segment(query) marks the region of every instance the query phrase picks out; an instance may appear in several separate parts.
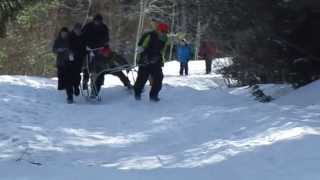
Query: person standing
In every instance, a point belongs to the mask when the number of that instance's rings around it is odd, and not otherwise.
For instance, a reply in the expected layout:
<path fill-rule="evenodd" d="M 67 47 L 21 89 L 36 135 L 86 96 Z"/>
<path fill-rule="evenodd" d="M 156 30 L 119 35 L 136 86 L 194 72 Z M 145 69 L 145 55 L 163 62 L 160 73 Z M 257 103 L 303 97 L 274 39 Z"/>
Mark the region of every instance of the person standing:
<path fill-rule="evenodd" d="M 103 16 L 100 14 L 96 14 L 91 22 L 90 22 L 84 26 L 83 30 L 82 30 L 85 43 L 85 47 L 92 49 L 107 47 L 109 47 L 109 30 L 106 24 L 104 24 L 103 20 Z M 100 75 L 97 79 L 95 83 L 95 94 L 90 95 L 93 97 L 96 97 L 98 94 L 104 82 L 104 75 Z M 89 75 L 86 70 L 85 72 L 84 70 L 83 89 L 87 89 L 88 85 L 87 86 L 89 79 Z M 97 56 L 98 51 L 94 51 L 95 55 Z"/>
<path fill-rule="evenodd" d="M 60 30 L 58 37 L 55 40 L 53 47 L 53 52 L 56 54 L 57 58 L 56 63 L 58 75 L 58 90 L 66 90 L 67 99 L 67 103 L 71 104 L 73 101 L 74 87 L 76 83 L 76 79 L 77 75 L 76 67 L 74 61 L 74 56 L 71 49 L 70 44 L 70 39 L 69 32 L 68 28 L 65 27 Z"/>
<path fill-rule="evenodd" d="M 188 63 L 192 56 L 192 50 L 190 46 L 184 38 L 183 41 L 179 46 L 178 44 L 177 51 L 177 58 L 180 63 L 180 75 L 183 76 L 183 74 L 188 75 Z"/>
<path fill-rule="evenodd" d="M 152 83 L 151 88 L 149 95 L 150 100 L 156 102 L 160 101 L 159 94 L 162 87 L 163 75 L 162 68 L 164 64 L 164 55 L 166 51 L 168 39 L 167 34 L 169 31 L 169 25 L 162 23 L 158 23 L 156 29 L 143 35 L 139 42 L 139 47 L 140 57 L 138 63 L 139 68 L 138 70 L 138 74 L 136 82 L 134 86 L 135 98 L 137 100 L 141 100 L 141 94 L 144 87 L 150 75 L 152 79 Z"/>
<path fill-rule="evenodd" d="M 100 14 L 96 14 L 91 22 L 87 23 L 83 28 L 82 30 L 83 36 L 85 40 L 85 45 L 90 48 L 93 49 L 103 47 L 108 47 L 109 41 L 109 30 L 106 24 L 104 24 L 103 20 L 103 16 Z"/>
<path fill-rule="evenodd" d="M 85 56 L 85 47 L 84 40 L 82 32 L 82 27 L 80 23 L 76 23 L 71 33 L 70 34 L 70 41 L 71 49 L 74 55 L 75 64 L 76 72 L 76 81 L 74 89 L 74 93 L 77 97 L 80 93 L 79 86 L 80 86 L 81 78 L 81 74 L 84 60 Z"/>
<path fill-rule="evenodd" d="M 216 48 L 213 42 L 211 41 L 206 41 L 202 42 L 200 47 L 199 56 L 205 59 L 206 69 L 206 74 L 210 74 L 212 70 L 212 61 L 216 52 Z"/>

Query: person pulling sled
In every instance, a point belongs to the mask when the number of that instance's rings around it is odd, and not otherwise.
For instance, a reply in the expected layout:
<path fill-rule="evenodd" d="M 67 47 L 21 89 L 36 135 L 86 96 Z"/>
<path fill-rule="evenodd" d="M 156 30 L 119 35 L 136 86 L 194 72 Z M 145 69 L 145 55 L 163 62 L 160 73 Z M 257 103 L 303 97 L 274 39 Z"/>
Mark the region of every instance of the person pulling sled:
<path fill-rule="evenodd" d="M 164 64 L 164 55 L 166 52 L 168 41 L 167 33 L 169 32 L 169 25 L 163 23 L 159 23 L 156 29 L 150 32 L 144 34 L 138 43 L 140 56 L 138 62 L 138 74 L 136 82 L 134 86 L 135 98 L 137 100 L 141 100 L 141 94 L 146 83 L 150 75 L 152 82 L 151 89 L 149 95 L 150 100 L 155 102 L 160 101 L 159 94 L 162 87 L 163 75 L 162 68 Z"/>

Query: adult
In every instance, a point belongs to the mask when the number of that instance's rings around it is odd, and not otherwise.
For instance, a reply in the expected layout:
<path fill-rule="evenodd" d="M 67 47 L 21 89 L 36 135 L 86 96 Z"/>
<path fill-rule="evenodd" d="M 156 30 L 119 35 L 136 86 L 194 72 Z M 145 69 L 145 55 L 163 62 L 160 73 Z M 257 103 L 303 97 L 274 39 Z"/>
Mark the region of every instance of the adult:
<path fill-rule="evenodd" d="M 74 92 L 77 97 L 80 93 L 79 88 L 81 80 L 81 73 L 84 59 L 85 55 L 85 47 L 84 38 L 82 32 L 82 27 L 80 23 L 76 23 L 71 33 L 70 34 L 70 43 L 71 49 L 74 55 L 76 72 L 77 72 L 76 81 Z"/>
<path fill-rule="evenodd" d="M 104 47 L 109 47 L 109 30 L 106 24 L 104 24 L 103 20 L 103 16 L 100 14 L 96 14 L 91 22 L 90 22 L 84 26 L 83 30 L 82 30 L 85 43 L 85 46 L 91 49 L 103 48 Z M 98 83 L 96 85 L 94 94 L 91 94 L 92 97 L 96 97 L 98 94 L 104 82 L 104 75 L 101 75 L 97 80 Z M 83 89 L 87 89 L 89 79 L 89 75 L 86 70 L 85 72 L 84 70 Z M 97 55 L 98 51 L 94 51 L 95 55 Z"/>
<path fill-rule="evenodd" d="M 215 44 L 211 41 L 207 40 L 209 41 L 204 41 L 202 42 L 200 47 L 199 56 L 205 59 L 206 69 L 206 74 L 210 74 L 212 70 L 212 61 L 214 57 L 216 54 L 216 48 Z"/>
<path fill-rule="evenodd" d="M 166 52 L 168 39 L 167 34 L 169 31 L 169 25 L 162 23 L 157 24 L 156 29 L 143 35 L 139 42 L 139 49 L 140 55 L 138 63 L 139 68 L 138 70 L 138 74 L 136 82 L 134 86 L 135 96 L 135 100 L 141 100 L 141 94 L 144 87 L 150 75 L 152 79 L 152 83 L 151 88 L 149 95 L 150 100 L 156 102 L 160 100 L 159 93 L 162 87 L 163 75 L 162 68 L 164 64 L 164 53 Z"/>
<path fill-rule="evenodd" d="M 107 47 L 109 43 L 109 30 L 106 24 L 104 24 L 103 20 L 103 16 L 100 14 L 96 14 L 93 19 L 93 20 L 86 24 L 83 28 L 82 33 L 83 31 L 83 36 L 85 40 L 85 45 L 90 48 L 93 49 L 103 47 Z"/>

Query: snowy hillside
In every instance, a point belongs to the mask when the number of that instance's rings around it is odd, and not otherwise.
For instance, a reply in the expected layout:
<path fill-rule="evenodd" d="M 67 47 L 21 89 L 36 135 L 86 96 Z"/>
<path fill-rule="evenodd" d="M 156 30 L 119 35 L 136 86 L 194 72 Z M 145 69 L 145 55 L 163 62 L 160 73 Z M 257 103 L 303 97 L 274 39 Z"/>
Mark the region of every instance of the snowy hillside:
<path fill-rule="evenodd" d="M 320 179 L 319 165 L 320 161 L 320 81 L 284 96 L 269 104 L 264 104 L 254 101 L 246 88 L 230 89 L 226 88 L 220 75 L 204 75 L 204 62 L 194 62 L 190 64 L 190 77 L 177 77 L 179 64 L 174 61 L 165 65 L 165 84 L 161 93 L 161 100 L 158 104 L 149 102 L 146 92 L 141 102 L 135 101 L 131 93 L 121 86 L 121 82 L 115 77 L 107 76 L 102 93 L 103 101 L 99 103 L 88 103 L 81 97 L 77 98 L 75 104 L 66 104 L 63 92 L 56 91 L 56 80 L 34 77 L 12 76 L 0 76 L 0 180 L 100 180 L 104 179 L 117 180 L 279 180 L 315 180 Z M 277 89 L 273 85 L 271 89 Z"/>

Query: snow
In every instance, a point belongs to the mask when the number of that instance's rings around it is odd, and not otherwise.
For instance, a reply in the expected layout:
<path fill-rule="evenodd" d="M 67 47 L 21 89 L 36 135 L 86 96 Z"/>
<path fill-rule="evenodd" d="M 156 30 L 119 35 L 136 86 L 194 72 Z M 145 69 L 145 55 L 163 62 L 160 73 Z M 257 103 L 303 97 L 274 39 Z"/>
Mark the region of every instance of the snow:
<path fill-rule="evenodd" d="M 164 70 L 165 76 L 160 103 L 149 102 L 147 94 L 149 90 L 148 86 L 141 102 L 135 101 L 131 93 L 124 88 L 116 77 L 107 75 L 102 93 L 103 101 L 99 103 L 88 103 L 81 97 L 76 98 L 76 103 L 72 105 L 65 104 L 65 93 L 56 91 L 56 79 L 19 76 L 0 76 L 0 180 L 98 180 L 103 179 L 126 180 L 164 180 L 192 180 L 196 179 L 207 180 L 217 179 L 234 180 L 301 180 L 320 179 L 319 165 L 320 161 L 320 120 L 319 81 L 294 91 L 286 85 L 263 85 L 262 88 L 267 92 L 278 97 L 273 103 L 263 104 L 253 100 L 247 87 L 229 89 L 225 86 L 221 74 L 204 75 L 204 61 L 191 61 L 190 66 L 190 77 L 177 77 L 179 66 L 177 62 L 166 63 Z"/>
<path fill-rule="evenodd" d="M 291 93 L 286 96 L 283 97 L 278 100 L 277 103 L 287 105 L 307 106 L 308 105 L 319 105 L 320 103 L 320 80 L 316 81 L 307 86 L 303 87 L 302 87 Z"/>

